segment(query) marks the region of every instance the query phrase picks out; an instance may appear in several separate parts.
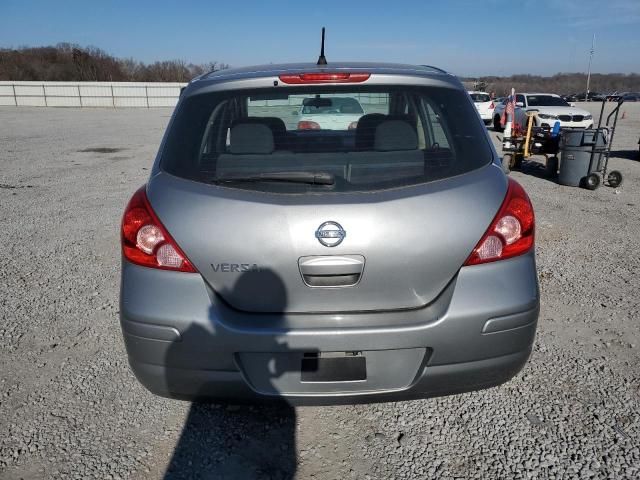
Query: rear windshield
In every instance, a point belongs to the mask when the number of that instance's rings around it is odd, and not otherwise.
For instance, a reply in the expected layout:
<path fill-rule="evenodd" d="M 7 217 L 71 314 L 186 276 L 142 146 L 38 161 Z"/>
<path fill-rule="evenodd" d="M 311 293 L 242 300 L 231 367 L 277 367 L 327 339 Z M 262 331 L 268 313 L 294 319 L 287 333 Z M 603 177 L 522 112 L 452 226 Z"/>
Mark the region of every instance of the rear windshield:
<path fill-rule="evenodd" d="M 562 98 L 550 95 L 527 95 L 528 106 L 569 106 L 569 104 L 564 100 Z"/>
<path fill-rule="evenodd" d="M 161 159 L 161 169 L 179 177 L 236 188 L 264 190 L 284 193 L 370 191 L 418 184 L 462 174 L 490 163 L 493 157 L 483 128 L 465 92 L 441 87 L 345 87 L 305 87 L 215 92 L 190 96 L 181 101 L 170 127 Z"/>
<path fill-rule="evenodd" d="M 488 94 L 478 93 L 471 93 L 470 95 L 473 101 L 477 103 L 481 103 L 488 102 L 491 100 L 489 95 Z"/>

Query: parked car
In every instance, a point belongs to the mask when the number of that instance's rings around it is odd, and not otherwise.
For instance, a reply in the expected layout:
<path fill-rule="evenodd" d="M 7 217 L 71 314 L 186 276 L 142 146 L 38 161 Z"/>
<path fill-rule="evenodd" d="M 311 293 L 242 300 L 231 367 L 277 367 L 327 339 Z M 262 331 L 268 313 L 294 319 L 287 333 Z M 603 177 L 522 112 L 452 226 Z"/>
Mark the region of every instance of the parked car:
<path fill-rule="evenodd" d="M 628 102 L 640 101 L 640 92 L 616 92 L 611 94 L 606 97 L 608 101 L 613 101 L 617 102 L 621 100 Z"/>
<path fill-rule="evenodd" d="M 545 124 L 551 127 L 557 122 L 560 122 L 560 128 L 593 128 L 593 119 L 592 114 L 585 110 L 572 106 L 558 95 L 554 94 L 540 93 L 517 93 L 516 98 L 515 122 L 523 129 L 527 126 L 527 116 L 525 112 L 535 110 L 539 113 L 535 121 L 537 126 L 544 126 Z M 494 108 L 493 126 L 495 130 L 502 131 L 501 121 L 501 117 L 506 105 L 506 101 Z"/>
<path fill-rule="evenodd" d="M 499 158 L 460 80 L 434 67 L 375 64 L 330 64 L 321 66 L 314 64 L 272 65 L 206 73 L 188 84 L 180 97 L 146 184 L 134 193 L 123 215 L 120 321 L 131 368 L 141 383 L 154 393 L 174 398 L 237 402 L 279 398 L 291 403 L 322 404 L 412 399 L 480 389 L 504 383 L 522 368 L 531 353 L 539 310 L 539 293 L 534 250 L 534 211 L 524 188 L 504 173 Z M 360 117 L 356 128 L 309 129 L 285 128 L 293 105 L 317 96 L 357 98 L 369 113 Z"/>
<path fill-rule="evenodd" d="M 317 97 L 309 98 L 305 98 L 299 110 L 295 112 L 299 119 L 297 126 L 299 130 L 318 129 L 339 130 L 352 129 L 356 128 L 359 118 L 364 114 L 364 110 L 360 104 L 356 99 L 348 97 L 326 97 L 319 94 Z"/>
<path fill-rule="evenodd" d="M 625 94 L 621 97 L 624 102 L 633 102 L 640 101 L 640 93 L 636 92 L 631 92 Z"/>
<path fill-rule="evenodd" d="M 485 92 L 471 91 L 470 90 L 469 94 L 474 103 L 477 110 L 480 116 L 485 124 L 490 124 L 493 116 L 493 112 L 495 105 L 489 94 Z"/>
<path fill-rule="evenodd" d="M 592 92 L 591 90 L 588 94 L 588 96 L 586 92 L 579 93 L 572 96 L 574 98 L 571 102 L 580 101 L 602 101 L 605 99 L 605 95 L 597 92 Z"/>

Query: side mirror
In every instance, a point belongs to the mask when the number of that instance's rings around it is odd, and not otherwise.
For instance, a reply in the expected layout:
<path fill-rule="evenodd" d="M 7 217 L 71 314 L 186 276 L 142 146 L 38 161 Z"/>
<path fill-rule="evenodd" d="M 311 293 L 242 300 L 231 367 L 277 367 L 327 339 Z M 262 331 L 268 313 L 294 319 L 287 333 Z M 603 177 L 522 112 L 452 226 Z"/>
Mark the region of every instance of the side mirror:
<path fill-rule="evenodd" d="M 293 116 L 296 116 L 300 113 L 296 110 L 294 110 L 292 113 Z"/>
<path fill-rule="evenodd" d="M 524 103 L 522 102 L 516 102 L 516 106 L 518 107 L 522 107 L 520 108 L 524 107 Z"/>

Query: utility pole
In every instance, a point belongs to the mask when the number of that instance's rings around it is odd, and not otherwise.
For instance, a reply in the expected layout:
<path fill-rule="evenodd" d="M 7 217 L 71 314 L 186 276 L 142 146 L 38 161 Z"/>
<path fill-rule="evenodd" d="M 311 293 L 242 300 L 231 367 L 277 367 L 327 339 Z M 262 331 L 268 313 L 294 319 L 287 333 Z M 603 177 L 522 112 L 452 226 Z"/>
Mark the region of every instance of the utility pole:
<path fill-rule="evenodd" d="M 588 68 L 588 74 L 587 79 L 586 92 L 585 101 L 589 101 L 589 94 L 590 90 L 589 89 L 591 72 L 591 68 L 592 60 L 594 53 L 595 38 L 595 34 L 593 34 L 591 47 L 590 52 Z"/>

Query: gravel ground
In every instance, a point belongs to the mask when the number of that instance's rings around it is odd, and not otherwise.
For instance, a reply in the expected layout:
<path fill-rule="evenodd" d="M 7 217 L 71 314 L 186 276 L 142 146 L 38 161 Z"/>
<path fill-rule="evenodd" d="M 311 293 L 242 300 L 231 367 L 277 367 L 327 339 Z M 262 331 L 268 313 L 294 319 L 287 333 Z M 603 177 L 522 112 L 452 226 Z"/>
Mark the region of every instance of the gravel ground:
<path fill-rule="evenodd" d="M 539 330 L 533 358 L 517 378 L 498 388 L 451 397 L 400 403 L 317 408 L 263 407 L 219 407 L 160 399 L 144 391 L 129 371 L 118 324 L 119 224 L 121 212 L 131 193 L 144 181 L 171 111 L 162 109 L 144 110 L 0 108 L 0 343 L 0 478 L 296 478 L 359 479 L 416 478 L 640 478 L 640 277 L 640 163 L 635 159 L 640 128 L 640 104 L 628 104 L 616 135 L 612 166 L 622 171 L 626 181 L 616 190 L 604 186 L 594 192 L 561 186 L 539 177 L 540 163 L 530 162 L 512 176 L 525 185 L 534 203 L 538 220 L 538 257 L 542 296 Z"/>

